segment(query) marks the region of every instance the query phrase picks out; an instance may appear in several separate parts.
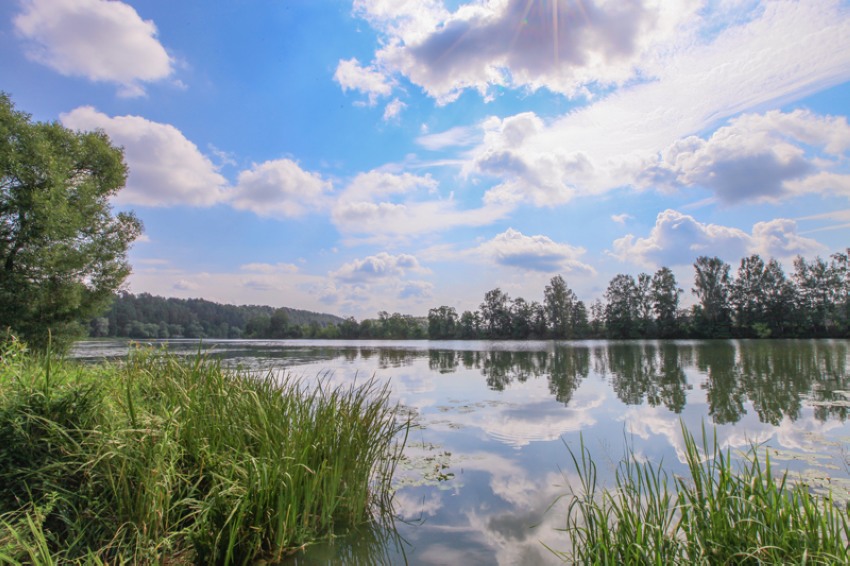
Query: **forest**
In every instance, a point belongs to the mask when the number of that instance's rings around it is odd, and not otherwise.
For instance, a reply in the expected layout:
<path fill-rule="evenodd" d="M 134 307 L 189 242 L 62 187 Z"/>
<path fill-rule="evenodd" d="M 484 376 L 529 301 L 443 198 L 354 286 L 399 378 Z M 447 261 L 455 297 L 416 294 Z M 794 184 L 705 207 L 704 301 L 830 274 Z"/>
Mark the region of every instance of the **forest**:
<path fill-rule="evenodd" d="M 280 308 L 253 305 L 239 306 L 217 303 L 202 299 L 188 299 L 166 298 L 144 293 L 137 295 L 123 292 L 116 295 L 108 311 L 89 321 L 89 337 L 125 337 L 139 339 L 193 338 L 250 338 L 277 339 L 306 337 L 311 338 L 327 337 L 322 333 L 333 332 L 338 324 L 344 322 L 342 318 L 331 315 L 284 307 Z"/>
<path fill-rule="evenodd" d="M 681 308 L 682 291 L 672 270 L 664 266 L 654 273 L 618 274 L 611 279 L 603 297 L 588 304 L 578 298 L 561 275 L 553 277 L 544 289 L 542 302 L 511 297 L 498 287 L 486 292 L 478 310 L 459 313 L 451 305 L 430 308 L 427 318 L 383 311 L 363 321 L 283 307 L 223 305 L 200 299 L 178 299 L 120 293 L 107 313 L 90 321 L 90 337 L 171 338 L 252 338 L 273 339 L 296 338 L 360 339 L 554 339 L 767 338 L 850 337 L 850 248 L 826 258 L 796 258 L 791 275 L 786 275 L 780 263 L 772 257 L 765 262 L 757 253 L 742 259 L 735 274 L 731 265 L 716 257 L 701 256 L 694 262 L 693 307 Z"/>

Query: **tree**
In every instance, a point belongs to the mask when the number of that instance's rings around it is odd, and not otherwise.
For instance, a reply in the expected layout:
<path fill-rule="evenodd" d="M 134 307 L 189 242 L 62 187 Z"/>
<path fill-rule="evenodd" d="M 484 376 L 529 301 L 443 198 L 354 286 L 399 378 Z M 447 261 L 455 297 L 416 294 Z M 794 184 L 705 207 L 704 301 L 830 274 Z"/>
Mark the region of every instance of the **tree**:
<path fill-rule="evenodd" d="M 433 340 L 446 339 L 451 339 L 455 337 L 457 330 L 458 316 L 454 307 L 444 306 L 437 308 L 433 308 L 429 310 L 428 317 L 428 337 Z"/>
<path fill-rule="evenodd" d="M 678 331 L 678 324 L 677 315 L 679 303 L 679 295 L 683 292 L 678 286 L 673 272 L 668 267 L 661 267 L 653 276 L 651 285 L 652 290 L 653 309 L 655 313 L 657 331 L 660 338 L 669 338 L 675 336 Z"/>
<path fill-rule="evenodd" d="M 287 337 L 289 329 L 289 317 L 285 308 L 277 308 L 269 319 L 269 324 L 266 337 L 273 339 L 283 339 Z"/>
<path fill-rule="evenodd" d="M 45 347 L 51 331 L 58 345 L 70 345 L 70 339 L 82 332 L 81 320 L 89 320 L 103 312 L 131 270 L 126 260 L 127 248 L 141 232 L 141 222 L 129 212 L 113 216 L 109 201 L 125 184 L 127 172 L 121 149 L 114 146 L 103 132 L 75 132 L 55 123 L 32 122 L 29 115 L 17 111 L 7 94 L 0 94 L 0 327 L 8 327 L 35 348 Z"/>
<path fill-rule="evenodd" d="M 796 298 L 797 290 L 793 283 L 787 279 L 781 266 L 775 259 L 771 258 L 765 267 L 762 280 L 763 286 L 762 290 L 764 298 L 764 323 L 766 327 L 761 335 L 777 337 L 787 336 L 792 328 L 795 317 Z"/>
<path fill-rule="evenodd" d="M 575 293 L 568 287 L 564 279 L 559 275 L 552 278 L 549 285 L 544 288 L 544 305 L 552 337 L 556 339 L 572 338 L 572 331 L 573 327 L 571 315 L 574 303 L 578 300 Z"/>
<path fill-rule="evenodd" d="M 700 326 L 699 331 L 707 337 L 727 337 L 729 333 L 730 315 L 729 299 L 730 287 L 730 266 L 719 258 L 715 257 L 699 256 L 694 264 L 695 273 L 693 293 L 699 298 L 700 304 L 695 323 Z"/>
<path fill-rule="evenodd" d="M 735 324 L 741 336 L 748 337 L 756 333 L 757 325 L 765 325 L 764 309 L 766 301 L 765 290 L 765 265 L 759 254 L 755 254 L 741 260 L 736 279 L 732 282 L 730 290 L 730 302 L 734 312 Z"/>
<path fill-rule="evenodd" d="M 836 322 L 835 300 L 839 296 L 841 284 L 840 274 L 822 258 L 816 257 L 810 264 L 803 258 L 798 256 L 794 262 L 795 271 L 794 276 L 798 292 L 799 307 L 803 318 L 802 324 L 810 336 L 820 336 L 829 335 Z"/>
<path fill-rule="evenodd" d="M 643 338 L 654 336 L 656 332 L 653 314 L 653 303 L 652 280 L 651 276 L 645 273 L 640 273 L 635 283 L 635 305 L 638 330 L 638 335 Z"/>
<path fill-rule="evenodd" d="M 635 280 L 631 275 L 623 274 L 618 274 L 611 281 L 605 293 L 607 303 L 605 309 L 605 325 L 610 337 L 625 339 L 635 337 L 637 308 L 636 292 L 637 288 Z"/>
<path fill-rule="evenodd" d="M 480 306 L 480 310 L 483 324 L 489 338 L 504 338 L 510 336 L 511 326 L 511 315 L 509 305 L 510 297 L 500 289 L 496 288 L 486 293 L 484 302 Z"/>

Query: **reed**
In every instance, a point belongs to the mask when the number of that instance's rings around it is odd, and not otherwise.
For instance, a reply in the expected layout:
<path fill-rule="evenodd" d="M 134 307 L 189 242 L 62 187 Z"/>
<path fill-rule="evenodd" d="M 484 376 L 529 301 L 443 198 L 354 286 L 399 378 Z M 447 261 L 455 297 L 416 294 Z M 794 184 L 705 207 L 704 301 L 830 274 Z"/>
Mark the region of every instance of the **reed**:
<path fill-rule="evenodd" d="M 615 484 L 610 490 L 598 487 L 596 466 L 582 441 L 577 454 L 570 449 L 572 461 L 579 478 L 579 485 L 566 497 L 569 501 L 565 531 L 569 538 L 570 550 L 551 550 L 565 561 L 580 564 L 706 564 L 850 564 L 850 527 L 847 510 L 838 507 L 830 496 L 823 497 L 813 494 L 804 483 L 792 481 L 786 470 L 777 476 L 771 464 L 768 453 L 753 445 L 744 461 L 733 463 L 729 450 L 719 448 L 714 436 L 711 441 L 703 428 L 701 446 L 683 426 L 688 477 L 670 478 L 661 465 L 642 462 L 629 450 L 616 471 Z"/>
<path fill-rule="evenodd" d="M 297 379 L 229 371 L 199 353 L 193 360 L 181 359 L 164 352 L 137 351 L 124 364 L 83 367 L 48 357 L 34 358 L 12 342 L 0 355 L 0 526 L 0 563 L 175 563 L 246 564 L 261 558 L 273 561 L 292 551 L 341 529 L 367 523 L 389 509 L 391 476 L 404 444 L 406 425 L 389 401 L 389 391 L 371 380 L 358 386 L 330 387 L 322 377 L 312 387 Z"/>

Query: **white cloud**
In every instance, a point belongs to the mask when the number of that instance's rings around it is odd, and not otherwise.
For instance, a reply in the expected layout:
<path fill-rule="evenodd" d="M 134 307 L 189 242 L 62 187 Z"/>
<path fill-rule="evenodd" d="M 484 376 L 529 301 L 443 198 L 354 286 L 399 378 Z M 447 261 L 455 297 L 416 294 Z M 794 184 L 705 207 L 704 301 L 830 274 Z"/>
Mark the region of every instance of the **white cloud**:
<path fill-rule="evenodd" d="M 545 152 L 529 152 L 522 149 L 526 142 L 545 131 L 546 127 L 542 120 L 531 111 L 502 119 L 492 118 L 483 122 L 484 142 L 475 152 L 474 159 L 463 167 L 463 175 L 481 174 L 504 180 L 485 193 L 485 202 L 519 203 L 527 201 L 539 206 L 552 206 L 565 203 L 578 193 L 573 180 L 588 173 L 593 168 L 583 151 L 568 155 L 550 149 Z"/>
<path fill-rule="evenodd" d="M 368 201 L 375 198 L 384 198 L 391 195 L 408 194 L 423 189 L 431 193 L 437 189 L 437 182 L 429 175 L 419 176 L 408 173 L 397 174 L 375 170 L 356 175 L 340 195 L 339 200 L 345 202 Z"/>
<path fill-rule="evenodd" d="M 259 216 L 276 217 L 293 217 L 303 215 L 309 210 L 321 208 L 326 202 L 326 194 L 331 188 L 331 183 L 323 179 L 319 174 L 303 170 L 298 164 L 289 159 L 279 159 L 256 164 L 249 170 L 242 171 L 239 175 L 230 203 L 234 208 L 253 212 Z"/>
<path fill-rule="evenodd" d="M 549 238 L 541 235 L 527 236 L 516 230 L 510 228 L 490 240 L 471 250 L 470 254 L 482 256 L 499 265 L 524 270 L 548 273 L 585 274 L 594 274 L 595 270 L 591 266 L 580 261 L 580 257 L 585 253 L 585 249 L 555 242 Z"/>
<path fill-rule="evenodd" d="M 833 164 L 827 157 L 840 155 L 850 147 L 850 128 L 845 117 L 818 116 L 807 111 L 798 110 L 788 113 L 773 111 L 762 114 L 745 114 L 730 121 L 729 125 L 718 129 L 706 140 L 693 136 L 675 142 L 660 155 L 658 163 L 650 166 L 643 172 L 643 182 L 649 186 L 676 187 L 701 186 L 712 190 L 722 202 L 729 203 L 763 200 L 774 200 L 791 194 L 805 192 L 846 192 L 849 197 L 850 176 L 824 172 L 814 173 L 818 167 L 828 167 Z M 806 154 L 813 149 L 823 151 L 823 157 L 812 157 Z"/>
<path fill-rule="evenodd" d="M 381 252 L 374 255 L 356 259 L 343 264 L 335 271 L 330 272 L 323 283 L 312 290 L 322 303 L 334 306 L 347 312 L 358 312 L 372 315 L 379 310 L 399 310 L 405 312 L 433 296 L 434 284 L 418 279 L 409 279 L 413 276 L 429 274 L 430 270 L 422 266 L 415 256 L 403 253 L 395 254 Z"/>
<path fill-rule="evenodd" d="M 805 178 L 790 180 L 785 183 L 785 188 L 793 193 L 807 193 L 834 194 L 839 196 L 850 197 L 850 174 L 843 174 L 826 171 L 821 171 Z"/>
<path fill-rule="evenodd" d="M 630 185 L 648 186 L 647 169 L 659 165 L 658 156 L 677 142 L 751 108 L 783 102 L 850 79 L 850 21 L 844 5 L 836 1 L 812 2 L 776 2 L 768 3 L 753 11 L 751 19 L 712 33 L 706 39 L 693 39 L 663 53 L 650 75 L 653 79 L 624 86 L 601 100 L 548 122 L 530 113 L 485 122 L 486 135 L 463 170 L 468 174 L 482 174 L 504 179 L 490 197 L 507 202 L 530 202 L 540 205 L 560 204 L 575 195 L 591 195 Z M 742 142 L 750 160 L 745 166 L 757 163 L 757 139 L 780 140 L 781 147 L 761 157 L 771 168 L 774 184 L 757 192 L 744 192 L 749 199 L 793 194 L 795 179 L 808 179 L 816 170 L 806 171 L 800 159 L 820 170 L 824 163 L 807 156 L 811 145 L 828 157 L 847 150 L 846 126 L 841 119 L 794 113 L 769 113 L 759 117 L 739 117 L 733 127 L 752 136 L 751 142 Z M 734 202 L 736 193 L 732 181 L 713 180 L 720 195 Z M 712 178 L 699 178 L 698 172 L 712 173 L 710 169 L 695 168 L 689 182 L 712 182 Z M 727 171 L 734 163 L 730 154 L 726 156 Z M 843 182 L 840 177 L 820 181 Z M 721 145 L 732 147 L 732 138 Z M 784 192 L 776 193 L 776 182 Z"/>
<path fill-rule="evenodd" d="M 354 14 L 368 20 L 373 27 L 391 36 L 397 37 L 409 42 L 415 42 L 423 39 L 449 15 L 443 4 L 442 0 L 354 0 Z"/>
<path fill-rule="evenodd" d="M 769 257 L 782 258 L 799 255 L 807 257 L 826 251 L 826 247 L 812 239 L 803 237 L 797 234 L 797 226 L 795 220 L 785 219 L 776 219 L 771 221 L 756 223 L 753 227 L 750 251 Z"/>
<path fill-rule="evenodd" d="M 627 220 L 634 219 L 632 215 L 625 213 L 619 214 L 611 215 L 611 220 L 616 223 L 624 225 Z"/>
<path fill-rule="evenodd" d="M 338 270 L 330 275 L 335 279 L 345 283 L 358 284 L 376 280 L 383 280 L 402 277 L 408 272 L 426 272 L 419 263 L 416 257 L 408 254 L 391 255 L 386 252 L 381 253 L 361 259 L 357 259 L 345 264 Z"/>
<path fill-rule="evenodd" d="M 385 108 L 383 116 L 383 121 L 389 121 L 398 118 L 402 110 L 408 106 L 406 104 L 397 98 L 391 101 Z"/>
<path fill-rule="evenodd" d="M 430 134 L 425 133 L 416 139 L 416 143 L 428 150 L 433 151 L 441 150 L 450 147 L 465 146 L 469 146 L 481 140 L 483 133 L 480 127 L 472 126 L 458 126 L 442 132 Z"/>
<path fill-rule="evenodd" d="M 156 37 L 156 27 L 152 21 L 142 19 L 133 7 L 121 1 L 89 0 L 27 0 L 22 3 L 22 10 L 14 19 L 15 30 L 28 41 L 27 52 L 29 57 L 67 76 L 82 76 L 90 80 L 116 83 L 121 87 L 119 93 L 124 96 L 139 96 L 145 94 L 141 83 L 160 80 L 168 77 L 173 72 L 173 61 Z"/>
<path fill-rule="evenodd" d="M 717 255 L 726 261 L 735 262 L 748 254 L 755 253 L 768 257 L 785 258 L 799 254 L 806 255 L 824 249 L 817 241 L 797 235 L 794 220 L 780 219 L 755 224 L 751 234 L 735 228 L 699 222 L 692 216 L 668 209 L 658 214 L 655 225 L 646 238 L 639 238 L 630 234 L 613 242 L 614 255 L 621 260 L 652 267 L 687 265 L 693 263 L 699 255 Z"/>
<path fill-rule="evenodd" d="M 429 175 L 419 176 L 408 173 L 397 174 L 380 171 L 372 171 L 357 175 L 339 195 L 332 209 L 331 218 L 339 230 L 346 234 L 362 234 L 373 240 L 383 240 L 408 237 L 412 235 L 438 231 L 458 226 L 477 226 L 487 224 L 506 215 L 513 207 L 502 203 L 485 204 L 482 208 L 461 210 L 457 207 L 452 194 L 447 198 L 434 197 L 438 190 L 438 183 Z"/>
<path fill-rule="evenodd" d="M 623 83 L 633 78 L 653 50 L 670 42 L 677 31 L 699 5 L 694 1 L 671 3 L 652 0 L 625 3 L 605 0 L 577 2 L 530 2 L 526 0 L 492 0 L 461 5 L 454 13 L 428 2 L 416 12 L 407 4 L 392 14 L 383 1 L 358 2 L 358 11 L 387 36 L 384 46 L 375 56 L 382 66 L 401 73 L 441 103 L 453 101 L 464 89 L 473 88 L 486 96 L 490 87 L 503 85 L 535 89 L 543 87 L 570 95 L 583 94 L 588 86 L 604 86 Z"/>
<path fill-rule="evenodd" d="M 210 160 L 174 126 L 151 121 L 138 116 L 122 116 L 110 117 L 86 105 L 60 116 L 61 121 L 66 127 L 79 130 L 103 129 L 115 144 L 124 148 L 125 158 L 130 171 L 126 187 L 114 197 L 117 203 L 149 206 L 171 206 L 175 205 L 208 206 L 218 203 L 225 199 L 227 182 Z"/>
<path fill-rule="evenodd" d="M 173 284 L 173 289 L 183 291 L 194 291 L 200 289 L 200 285 L 196 283 L 189 280 L 184 279 L 180 279 Z"/>
<path fill-rule="evenodd" d="M 373 66 L 363 67 L 355 57 L 349 60 L 340 60 L 334 75 L 334 80 L 339 83 L 344 92 L 351 90 L 358 91 L 367 95 L 371 106 L 375 105 L 378 98 L 390 95 L 392 91 L 392 82 Z"/>

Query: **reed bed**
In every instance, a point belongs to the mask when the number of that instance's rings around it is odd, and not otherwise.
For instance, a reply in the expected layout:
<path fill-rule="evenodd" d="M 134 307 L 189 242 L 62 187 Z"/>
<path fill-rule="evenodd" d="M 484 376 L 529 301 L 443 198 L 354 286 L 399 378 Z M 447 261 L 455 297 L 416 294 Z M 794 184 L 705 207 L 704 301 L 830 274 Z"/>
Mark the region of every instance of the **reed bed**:
<path fill-rule="evenodd" d="M 260 559 L 272 562 L 295 550 L 341 529 L 365 524 L 389 511 L 391 478 L 402 449 L 407 425 L 390 402 L 387 389 L 369 381 L 359 386 L 329 387 L 322 378 L 309 387 L 297 379 L 224 370 L 218 362 L 200 355 L 188 361 L 163 352 L 137 351 L 123 364 L 84 366 L 28 355 L 18 343 L 10 342 L 0 355 L 0 564 L 90 564 L 151 563 L 248 564 Z"/>
<path fill-rule="evenodd" d="M 624 564 L 647 565 L 694 564 L 716 565 L 763 564 L 850 564 L 848 512 L 840 507 L 829 497 L 816 496 L 802 483 L 792 481 L 786 470 L 777 476 L 771 464 L 768 452 L 753 446 L 744 460 L 734 464 L 729 451 L 720 449 L 714 436 L 711 441 L 703 428 L 702 445 L 682 426 L 689 477 L 670 478 L 661 465 L 642 462 L 629 450 L 616 472 L 613 489 L 598 488 L 596 466 L 583 442 L 578 452 L 569 451 L 581 484 L 570 494 L 565 531 L 570 539 L 570 551 L 552 550 L 567 562 L 579 564 Z"/>

